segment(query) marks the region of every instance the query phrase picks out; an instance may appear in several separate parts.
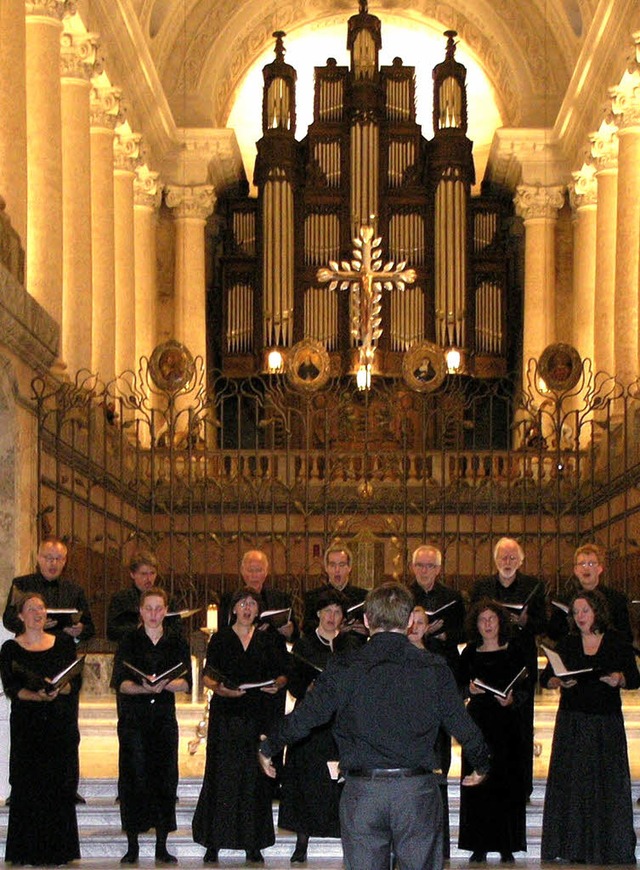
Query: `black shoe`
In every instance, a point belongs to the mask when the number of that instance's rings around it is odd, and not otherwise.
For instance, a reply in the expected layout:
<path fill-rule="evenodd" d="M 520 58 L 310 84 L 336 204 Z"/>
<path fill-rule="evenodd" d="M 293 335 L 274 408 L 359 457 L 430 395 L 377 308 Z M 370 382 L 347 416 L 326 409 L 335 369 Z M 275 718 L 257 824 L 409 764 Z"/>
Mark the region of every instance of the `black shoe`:
<path fill-rule="evenodd" d="M 485 863 L 487 857 L 486 852 L 474 851 L 471 855 L 469 859 L 469 863 Z"/>
<path fill-rule="evenodd" d="M 139 853 L 138 849 L 129 849 L 125 854 L 120 860 L 120 864 L 128 864 L 132 865 L 138 863 Z"/>
<path fill-rule="evenodd" d="M 203 858 L 203 864 L 213 864 L 218 862 L 218 850 L 214 848 L 207 848 L 207 849 Z"/>
<path fill-rule="evenodd" d="M 290 858 L 290 863 L 305 863 L 307 860 L 307 848 L 296 847 Z"/>
<path fill-rule="evenodd" d="M 83 796 L 78 793 L 76 793 L 75 798 L 75 804 L 86 804 L 86 800 Z"/>
<path fill-rule="evenodd" d="M 155 855 L 155 859 L 156 863 L 165 864 L 177 864 L 178 860 L 176 856 L 168 852 L 166 849 L 156 850 Z"/>
<path fill-rule="evenodd" d="M 500 861 L 504 864 L 508 864 L 515 863 L 514 855 L 510 852 L 500 852 Z"/>
<path fill-rule="evenodd" d="M 260 850 L 246 850 L 246 861 L 249 863 L 255 863 L 264 864 L 264 858 Z"/>

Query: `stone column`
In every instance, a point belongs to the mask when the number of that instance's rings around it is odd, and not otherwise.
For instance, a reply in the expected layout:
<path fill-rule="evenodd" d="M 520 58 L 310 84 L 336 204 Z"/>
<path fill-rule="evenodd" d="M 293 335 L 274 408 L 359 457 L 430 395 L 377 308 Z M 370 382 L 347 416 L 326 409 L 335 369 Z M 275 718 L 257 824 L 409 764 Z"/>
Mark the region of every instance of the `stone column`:
<path fill-rule="evenodd" d="M 134 234 L 135 256 L 135 308 L 136 338 L 135 357 L 138 362 L 143 355 L 149 358 L 156 344 L 157 291 L 156 276 L 156 230 L 157 210 L 160 204 L 161 192 L 158 182 L 159 173 L 150 171 L 146 165 L 137 167 L 134 182 Z"/>
<path fill-rule="evenodd" d="M 615 375 L 615 349 L 614 326 L 616 236 L 617 186 L 618 171 L 617 166 L 618 143 L 616 126 L 603 122 L 598 132 L 590 135 L 591 152 L 596 168 L 597 193 L 596 242 L 595 313 L 597 324 L 594 335 L 594 370 Z"/>
<path fill-rule="evenodd" d="M 26 288 L 59 324 L 62 320 L 62 162 L 61 127 L 60 37 L 66 0 L 26 0 L 26 61 L 28 210 L 27 215 Z"/>
<path fill-rule="evenodd" d="M 555 228 L 558 210 L 564 204 L 564 190 L 562 186 L 520 185 L 517 189 L 515 200 L 516 213 L 523 218 L 525 230 L 525 265 L 523 355 L 523 371 L 526 375 L 530 358 L 538 358 L 546 346 L 555 340 Z"/>
<path fill-rule="evenodd" d="M 91 207 L 92 255 L 92 370 L 104 380 L 111 380 L 115 374 L 115 330 L 116 326 L 114 236 L 114 129 L 119 120 L 121 91 L 108 85 L 94 84 L 91 93 Z"/>
<path fill-rule="evenodd" d="M 71 379 L 80 368 L 92 368 L 91 346 L 92 307 L 91 302 L 92 268 L 91 261 L 91 200 L 90 83 L 97 58 L 97 37 L 93 34 L 65 33 L 61 36 L 61 91 L 63 196 L 62 207 L 63 255 L 61 347 L 59 354 L 66 364 Z"/>
<path fill-rule="evenodd" d="M 187 346 L 194 357 L 201 355 L 206 367 L 206 305 L 204 228 L 206 219 L 212 212 L 215 204 L 215 191 L 212 186 L 200 185 L 181 187 L 172 185 L 166 188 L 166 204 L 174 210 L 176 234 L 174 293 L 174 326 L 175 338 Z"/>
<path fill-rule="evenodd" d="M 575 210 L 573 272 L 572 343 L 578 350 L 582 358 L 593 360 L 594 355 L 595 311 L 596 228 L 597 218 L 597 185 L 595 177 L 596 169 L 592 164 L 584 164 L 580 170 L 572 173 L 574 180 L 571 196 L 572 205 Z"/>
<path fill-rule="evenodd" d="M 126 122 L 115 131 L 114 150 L 114 212 L 115 224 L 114 241 L 115 263 L 115 330 L 116 338 L 115 355 L 116 375 L 130 369 L 135 371 L 137 367 L 135 344 L 136 329 L 135 288 L 134 207 L 134 185 L 135 171 L 140 161 L 140 148 L 141 136 L 133 133 Z"/>
<path fill-rule="evenodd" d="M 0 127 L 0 192 L 7 204 L 6 210 L 14 228 L 20 236 L 24 248 L 26 244 L 27 232 L 27 132 L 26 109 L 26 48 L 25 5 L 15 0 L 0 0 L 0 80 L 5 84 L 0 90 L 0 116 L 2 120 Z"/>
<path fill-rule="evenodd" d="M 636 45 L 636 61 L 624 74 L 619 85 L 610 89 L 614 117 L 618 127 L 618 138 L 619 142 L 615 296 L 615 325 L 616 373 L 623 384 L 630 384 L 638 377 L 639 369 L 638 316 L 640 260 L 640 32 L 634 35 Z"/>

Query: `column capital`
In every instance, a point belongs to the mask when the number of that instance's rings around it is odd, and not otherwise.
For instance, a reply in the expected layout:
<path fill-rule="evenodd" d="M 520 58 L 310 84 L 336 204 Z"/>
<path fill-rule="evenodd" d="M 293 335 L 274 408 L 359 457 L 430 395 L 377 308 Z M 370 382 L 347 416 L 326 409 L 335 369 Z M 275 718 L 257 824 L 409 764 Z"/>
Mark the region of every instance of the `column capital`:
<path fill-rule="evenodd" d="M 25 14 L 27 17 L 32 16 L 47 17 L 61 21 L 65 15 L 72 13 L 75 9 L 75 3 L 71 0 L 25 0 Z"/>
<path fill-rule="evenodd" d="M 544 186 L 538 185 L 518 185 L 514 199 L 516 213 L 526 221 L 534 219 L 556 219 L 558 210 L 563 206 L 565 200 L 564 195 L 565 187 L 560 185 Z"/>
<path fill-rule="evenodd" d="M 595 162 L 596 168 L 598 172 L 609 169 L 617 169 L 618 148 L 619 146 L 617 125 L 613 121 L 613 116 L 603 119 L 603 120 L 597 132 L 589 134 L 589 140 L 591 144 L 590 149 L 591 156 Z"/>
<path fill-rule="evenodd" d="M 615 120 L 621 131 L 634 127 L 640 127 L 640 31 L 631 35 L 634 43 L 634 50 L 627 67 L 618 85 L 609 88 L 612 110 Z"/>
<path fill-rule="evenodd" d="M 98 56 L 99 36 L 94 33 L 76 33 L 65 31 L 61 34 L 60 41 L 61 48 L 60 55 L 60 71 L 61 77 L 89 81 L 96 73 L 101 71 L 102 63 Z"/>
<path fill-rule="evenodd" d="M 115 130 L 113 148 L 114 146 L 114 169 L 134 173 L 140 164 L 141 158 L 141 148 L 142 134 L 137 134 L 132 132 L 127 121 Z"/>
<path fill-rule="evenodd" d="M 572 176 L 574 181 L 570 189 L 571 206 L 577 210 L 584 207 L 597 205 L 597 192 L 596 169 L 593 163 L 584 163 L 580 170 L 572 172 Z"/>
<path fill-rule="evenodd" d="M 120 104 L 122 97 L 122 90 L 114 86 L 93 83 L 90 94 L 90 117 L 91 127 L 103 127 L 113 130 L 122 120 L 122 114 Z"/>
<path fill-rule="evenodd" d="M 165 188 L 165 200 L 168 207 L 174 210 L 176 218 L 196 218 L 204 221 L 212 213 L 216 200 L 214 186 L 208 185 L 178 186 L 170 185 Z"/>
<path fill-rule="evenodd" d="M 158 208 L 160 204 L 162 191 L 161 186 L 158 182 L 159 176 L 159 172 L 151 171 L 146 164 L 136 166 L 133 186 L 134 190 L 134 206 L 146 207 L 154 210 Z"/>

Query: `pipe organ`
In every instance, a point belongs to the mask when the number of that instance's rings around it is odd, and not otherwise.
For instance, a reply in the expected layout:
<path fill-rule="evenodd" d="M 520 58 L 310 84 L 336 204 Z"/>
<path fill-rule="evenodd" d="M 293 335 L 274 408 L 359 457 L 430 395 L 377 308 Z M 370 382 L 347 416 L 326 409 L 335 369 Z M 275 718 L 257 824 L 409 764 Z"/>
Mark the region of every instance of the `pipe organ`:
<path fill-rule="evenodd" d="M 368 12 L 366 0 L 360 0 L 359 12 L 349 19 L 347 37 L 350 66 L 341 66 L 332 58 L 315 70 L 314 119 L 303 141 L 296 140 L 296 71 L 285 61 L 284 32 L 275 33 L 275 60 L 263 68 L 262 137 L 258 143 L 255 176 L 258 198 L 250 198 L 246 188 L 220 192 L 209 304 L 209 362 L 231 376 L 262 370 L 267 350 L 277 348 L 284 354 L 305 337 L 322 343 L 333 358 L 332 370 L 350 373 L 358 339 L 349 327 L 358 307 L 352 293 L 322 285 L 317 278 L 318 268 L 352 259 L 353 240 L 362 224 L 369 224 L 381 241 L 383 261 L 404 262 L 417 273 L 415 285 L 383 292 L 376 373 L 398 378 L 404 354 L 416 343 L 426 341 L 461 350 L 468 363 L 464 373 L 477 377 L 500 377 L 515 364 L 519 326 L 518 238 L 509 231 L 513 212 L 510 198 L 497 190 L 471 196 L 475 179 L 471 141 L 467 137 L 466 69 L 455 58 L 455 31 L 446 31 L 445 59 L 433 68 L 433 138 L 426 140 L 415 118 L 416 71 L 396 57 L 390 66 L 379 65 L 382 31 L 380 19 Z"/>

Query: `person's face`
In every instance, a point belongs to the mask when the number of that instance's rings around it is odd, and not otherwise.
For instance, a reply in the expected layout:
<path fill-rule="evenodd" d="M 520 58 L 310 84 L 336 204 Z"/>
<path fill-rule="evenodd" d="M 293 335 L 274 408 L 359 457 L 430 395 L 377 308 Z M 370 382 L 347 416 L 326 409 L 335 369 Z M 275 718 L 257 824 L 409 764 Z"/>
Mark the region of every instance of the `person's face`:
<path fill-rule="evenodd" d="M 484 609 L 478 616 L 477 623 L 477 627 L 480 635 L 484 641 L 489 640 L 498 640 L 500 627 L 498 615 L 492 609 Z"/>
<path fill-rule="evenodd" d="M 496 554 L 495 561 L 496 566 L 501 581 L 508 585 L 514 579 L 517 571 L 522 563 L 517 542 L 503 543 Z"/>
<path fill-rule="evenodd" d="M 136 571 L 131 571 L 130 575 L 137 589 L 142 592 L 150 589 L 155 585 L 157 577 L 157 569 L 153 566 L 147 564 L 143 564 L 138 567 Z"/>
<path fill-rule="evenodd" d="M 145 629 L 156 629 L 160 627 L 167 611 L 163 598 L 160 596 L 153 595 L 146 598 L 140 608 L 140 615 Z"/>
<path fill-rule="evenodd" d="M 582 634 L 588 634 L 592 632 L 595 619 L 595 614 L 591 606 L 585 599 L 578 598 L 574 601 L 572 613 L 575 623 Z"/>
<path fill-rule="evenodd" d="M 234 605 L 233 612 L 236 617 L 236 623 L 240 625 L 250 625 L 254 623 L 259 614 L 259 610 L 257 602 L 251 597 L 247 597 L 240 600 Z"/>
<path fill-rule="evenodd" d="M 351 570 L 348 555 L 342 551 L 337 551 L 329 554 L 326 561 L 326 571 L 328 576 L 329 584 L 339 591 L 343 590 L 348 583 Z"/>
<path fill-rule="evenodd" d="M 47 542 L 40 547 L 37 557 L 37 561 L 41 574 L 46 580 L 51 581 L 59 578 L 65 566 L 67 557 L 67 549 L 63 544 L 59 543 Z"/>
<path fill-rule="evenodd" d="M 317 612 L 321 632 L 330 635 L 338 631 L 343 620 L 343 612 L 341 607 L 337 604 L 330 604 Z"/>
<path fill-rule="evenodd" d="M 574 565 L 574 573 L 579 582 L 581 587 L 586 591 L 593 591 L 598 585 L 600 577 L 603 571 L 603 566 L 599 563 L 596 553 L 588 551 L 584 551 L 579 554 Z"/>
<path fill-rule="evenodd" d="M 258 556 L 246 558 L 241 568 L 241 575 L 243 580 L 246 585 L 257 593 L 261 592 L 268 573 L 268 566 L 264 559 Z"/>
<path fill-rule="evenodd" d="M 418 646 L 422 646 L 422 642 L 425 634 L 428 628 L 428 617 L 423 608 L 415 608 L 413 611 L 413 620 L 408 631 L 408 637 L 411 642 Z"/>
<path fill-rule="evenodd" d="M 427 592 L 431 591 L 441 570 L 441 566 L 437 562 L 437 556 L 435 551 L 430 548 L 422 548 L 415 554 L 415 560 L 411 567 L 416 579 L 417 583 Z"/>
<path fill-rule="evenodd" d="M 23 622 L 26 630 L 43 629 L 47 618 L 46 611 L 46 607 L 43 601 L 38 597 L 30 597 L 25 602 L 22 609 L 18 615 L 19 619 Z"/>

